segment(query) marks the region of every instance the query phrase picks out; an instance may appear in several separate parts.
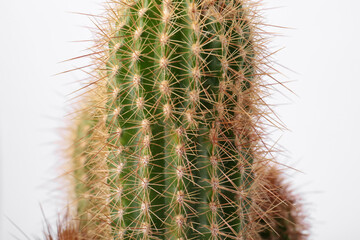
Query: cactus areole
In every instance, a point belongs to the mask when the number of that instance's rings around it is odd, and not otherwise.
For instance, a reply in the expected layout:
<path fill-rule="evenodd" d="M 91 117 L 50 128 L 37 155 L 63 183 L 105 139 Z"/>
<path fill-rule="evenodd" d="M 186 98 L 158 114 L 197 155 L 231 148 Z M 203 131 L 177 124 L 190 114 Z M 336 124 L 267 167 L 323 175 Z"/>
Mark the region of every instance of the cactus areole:
<path fill-rule="evenodd" d="M 267 203 L 268 209 L 262 207 L 263 196 L 267 194 L 264 173 L 271 160 L 270 148 L 265 142 L 264 125 L 271 125 L 269 110 L 263 100 L 268 86 L 263 77 L 267 74 L 267 52 L 263 45 L 266 41 L 261 31 L 255 3 L 244 0 L 120 0 L 109 2 L 106 16 L 99 17 L 98 38 L 93 55 L 95 68 L 84 108 L 79 116 L 73 153 L 73 175 L 75 179 L 75 190 L 76 214 L 80 227 L 85 229 L 90 239 L 164 239 L 168 240 L 205 239 L 261 239 L 261 232 L 271 220 L 271 203 Z"/>

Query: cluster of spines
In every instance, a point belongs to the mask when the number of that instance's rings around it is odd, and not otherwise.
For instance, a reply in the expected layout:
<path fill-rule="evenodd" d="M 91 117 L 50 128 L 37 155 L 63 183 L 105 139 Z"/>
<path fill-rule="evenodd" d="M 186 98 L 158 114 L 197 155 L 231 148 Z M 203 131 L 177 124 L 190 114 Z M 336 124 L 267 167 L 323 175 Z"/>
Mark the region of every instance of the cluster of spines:
<path fill-rule="evenodd" d="M 265 54 L 257 31 L 249 2 L 238 0 L 217 1 L 121 0 L 110 3 L 104 26 L 99 28 L 101 37 L 95 52 L 96 80 L 92 84 L 89 106 L 85 108 L 84 122 L 79 125 L 82 132 L 78 134 L 76 142 L 85 143 L 76 150 L 81 153 L 75 157 L 74 174 L 77 181 L 78 215 L 82 225 L 96 239 L 260 239 L 260 232 L 267 223 L 267 210 L 259 204 L 266 191 L 264 174 L 271 152 L 263 141 L 262 124 L 268 112 L 262 98 L 261 77 Z M 85 131 L 81 124 L 87 125 Z M 267 207 L 271 213 L 271 204 Z"/>

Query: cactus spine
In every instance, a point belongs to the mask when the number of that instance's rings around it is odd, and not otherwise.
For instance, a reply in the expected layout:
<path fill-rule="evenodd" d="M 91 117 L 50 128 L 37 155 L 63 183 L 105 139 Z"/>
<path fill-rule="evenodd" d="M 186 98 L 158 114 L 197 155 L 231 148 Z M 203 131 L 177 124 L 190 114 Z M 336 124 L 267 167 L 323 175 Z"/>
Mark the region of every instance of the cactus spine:
<path fill-rule="evenodd" d="M 73 163 L 76 182 L 77 217 L 80 221 L 81 228 L 86 230 L 89 239 L 260 239 L 271 218 L 272 203 L 262 197 L 268 193 L 266 175 L 271 153 L 264 140 L 263 127 L 270 112 L 263 100 L 266 89 L 262 76 L 266 74 L 266 54 L 256 17 L 255 4 L 245 0 L 136 0 L 109 1 L 107 13 L 99 27 L 99 40 L 93 55 L 96 68 L 92 76 L 96 78 L 90 83 L 87 105 L 81 114 L 74 146 Z"/>

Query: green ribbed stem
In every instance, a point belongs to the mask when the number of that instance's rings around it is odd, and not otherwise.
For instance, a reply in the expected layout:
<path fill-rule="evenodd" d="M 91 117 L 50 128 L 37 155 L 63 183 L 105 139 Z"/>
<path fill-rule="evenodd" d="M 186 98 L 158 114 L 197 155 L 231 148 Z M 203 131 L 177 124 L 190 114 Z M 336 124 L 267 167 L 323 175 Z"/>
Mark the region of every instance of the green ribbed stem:
<path fill-rule="evenodd" d="M 91 180 L 100 179 L 103 187 L 89 187 L 89 193 L 99 199 L 78 210 L 80 216 L 90 212 L 89 222 L 108 222 L 111 227 L 111 232 L 96 238 L 131 239 L 248 239 L 254 223 L 250 217 L 252 201 L 251 194 L 254 176 L 252 167 L 254 162 L 253 151 L 255 140 L 252 119 L 253 100 L 254 96 L 252 82 L 255 77 L 255 62 L 250 24 L 241 1 L 202 1 L 140 0 L 114 3 L 109 18 L 109 28 L 104 36 L 107 40 L 108 52 L 103 59 L 105 69 L 101 69 L 100 77 L 104 83 L 98 86 L 98 100 L 94 105 L 98 110 L 94 116 L 100 122 L 91 130 L 97 133 L 96 141 L 103 144 L 92 151 L 95 157 L 91 158 L 84 170 Z M 105 165 L 93 164 L 98 161 L 105 161 Z M 103 209 L 97 215 L 92 209 Z M 106 120 L 101 126 L 101 119 Z M 100 165 L 105 169 L 98 169 Z"/>

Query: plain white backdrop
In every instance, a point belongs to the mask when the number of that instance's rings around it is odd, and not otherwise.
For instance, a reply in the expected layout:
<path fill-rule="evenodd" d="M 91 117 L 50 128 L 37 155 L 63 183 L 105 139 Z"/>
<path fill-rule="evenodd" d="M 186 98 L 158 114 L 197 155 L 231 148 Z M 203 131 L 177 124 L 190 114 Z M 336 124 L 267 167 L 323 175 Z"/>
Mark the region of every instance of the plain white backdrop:
<path fill-rule="evenodd" d="M 292 81 L 288 85 L 298 96 L 280 88 L 288 97 L 276 94 L 271 101 L 280 105 L 275 110 L 291 132 L 277 132 L 273 138 L 281 137 L 278 143 L 287 149 L 286 157 L 279 157 L 281 161 L 303 172 L 288 172 L 295 190 L 303 195 L 309 215 L 312 235 L 310 239 L 327 240 L 357 240 L 360 211 L 360 172 L 360 140 L 360 93 L 359 73 L 360 65 L 360 2 L 355 0 L 344 0 L 340 3 L 334 0 L 304 0 L 300 1 L 264 0 L 265 15 L 267 24 L 285 26 L 293 29 L 268 28 L 284 36 L 274 38 L 272 45 L 273 49 L 285 47 L 275 55 L 276 62 L 292 70 L 279 67 L 285 76 L 276 76 L 283 81 Z M 70 13 L 79 12 L 96 14 L 102 11 L 101 0 L 38 0 L 28 1 L 24 0 L 10 1 L 0 0 L 0 172 L 0 240 L 27 239 L 11 221 L 33 239 L 41 236 L 44 223 L 40 205 L 52 223 L 63 203 L 64 192 L 55 190 L 60 187 L 54 181 L 59 172 L 61 129 L 65 124 L 65 116 L 70 93 L 79 87 L 77 81 L 86 75 L 80 72 L 57 76 L 53 75 L 76 66 L 86 65 L 87 61 L 83 60 L 72 63 L 57 63 L 63 60 L 81 55 L 89 43 L 72 41 L 91 39 L 91 32 L 84 26 L 93 26 L 88 17 Z"/>

